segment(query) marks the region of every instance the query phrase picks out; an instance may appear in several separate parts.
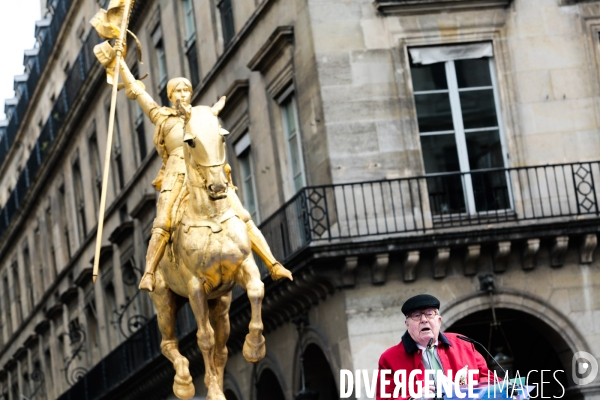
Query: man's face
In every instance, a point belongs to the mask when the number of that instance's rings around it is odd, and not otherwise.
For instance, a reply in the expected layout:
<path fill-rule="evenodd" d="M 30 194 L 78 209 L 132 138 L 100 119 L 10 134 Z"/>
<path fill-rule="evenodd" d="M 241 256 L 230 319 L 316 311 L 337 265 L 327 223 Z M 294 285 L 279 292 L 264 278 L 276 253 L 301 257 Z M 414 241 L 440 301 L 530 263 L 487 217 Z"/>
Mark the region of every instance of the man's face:
<path fill-rule="evenodd" d="M 440 330 L 442 318 L 437 310 L 433 308 L 412 311 L 406 319 L 405 324 L 410 335 L 417 343 L 426 347 L 430 339 L 433 338 L 434 342 L 436 341 Z"/>
<path fill-rule="evenodd" d="M 179 84 L 172 92 L 169 99 L 173 104 L 177 104 L 176 103 L 179 99 L 182 105 L 186 106 L 190 104 L 192 94 L 190 89 L 184 84 Z"/>

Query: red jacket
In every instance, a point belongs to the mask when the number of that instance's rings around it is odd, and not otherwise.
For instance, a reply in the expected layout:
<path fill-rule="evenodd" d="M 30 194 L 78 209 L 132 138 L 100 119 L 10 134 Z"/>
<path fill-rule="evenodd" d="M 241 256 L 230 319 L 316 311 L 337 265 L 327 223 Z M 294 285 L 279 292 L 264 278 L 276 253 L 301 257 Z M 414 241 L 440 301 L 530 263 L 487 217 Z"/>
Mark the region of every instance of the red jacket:
<path fill-rule="evenodd" d="M 454 333 L 440 333 L 438 337 L 438 354 L 445 374 L 452 369 L 452 381 L 456 372 L 465 366 L 469 369 L 479 369 L 479 376 L 475 375 L 474 379 L 486 383 L 489 371 L 483 356 L 475 350 L 474 344 L 458 339 Z M 385 377 L 390 382 L 386 387 L 386 393 L 392 394 L 394 390 L 393 373 L 398 370 L 406 370 L 406 377 L 407 381 L 412 370 L 417 369 L 423 371 L 425 367 L 422 360 L 422 352 L 407 331 L 403 336 L 401 342 L 385 351 L 381 356 L 379 362 L 379 370 L 391 370 L 392 374 Z M 380 393 L 380 384 L 378 375 L 376 390 L 376 400 L 382 400 Z M 424 379 L 422 372 L 415 378 L 415 383 Z M 410 393 L 407 386 L 407 397 L 397 397 L 393 399 L 406 399 Z M 489 380 L 493 380 L 493 372 L 491 372 Z"/>

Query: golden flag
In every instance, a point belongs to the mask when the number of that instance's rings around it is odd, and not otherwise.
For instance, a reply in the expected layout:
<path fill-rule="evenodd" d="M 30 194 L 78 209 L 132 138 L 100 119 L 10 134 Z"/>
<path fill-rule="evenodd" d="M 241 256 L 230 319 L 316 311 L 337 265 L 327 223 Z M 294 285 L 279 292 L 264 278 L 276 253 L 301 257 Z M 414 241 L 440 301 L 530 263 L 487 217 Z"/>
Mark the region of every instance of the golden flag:
<path fill-rule="evenodd" d="M 125 0 L 111 0 L 108 6 L 107 10 L 101 9 L 99 10 L 90 22 L 96 30 L 101 38 L 108 39 L 116 39 L 120 37 L 120 28 L 124 14 L 125 4 Z"/>

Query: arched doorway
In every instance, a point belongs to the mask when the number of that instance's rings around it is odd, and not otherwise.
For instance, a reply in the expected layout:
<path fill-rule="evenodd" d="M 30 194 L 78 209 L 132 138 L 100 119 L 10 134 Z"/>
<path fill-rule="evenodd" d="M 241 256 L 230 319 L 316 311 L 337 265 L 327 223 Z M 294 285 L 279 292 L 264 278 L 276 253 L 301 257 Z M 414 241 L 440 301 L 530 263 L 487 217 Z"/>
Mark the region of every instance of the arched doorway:
<path fill-rule="evenodd" d="M 318 393 L 318 400 L 335 400 L 339 399 L 335 381 L 328 361 L 321 349 L 315 344 L 309 344 L 305 349 L 303 354 L 305 379 L 307 388 L 312 391 Z M 298 390 L 302 389 L 299 386 Z"/>
<path fill-rule="evenodd" d="M 261 400 L 285 400 L 284 394 L 280 384 L 276 376 L 273 371 L 267 368 L 263 370 L 260 376 L 256 386 L 257 395 L 256 399 Z M 229 400 L 229 397 L 226 398 Z"/>
<path fill-rule="evenodd" d="M 564 393 L 561 385 L 566 389 L 568 385 L 568 378 L 566 372 L 553 373 L 558 370 L 568 371 L 568 367 L 564 365 L 565 360 L 571 357 L 566 353 L 570 352 L 569 347 L 559 333 L 538 318 L 522 311 L 504 308 L 497 308 L 496 313 L 496 319 L 499 325 L 493 326 L 492 311 L 488 309 L 475 312 L 460 319 L 450 326 L 447 331 L 462 334 L 476 340 L 485 346 L 509 373 L 512 378 L 518 370 L 520 377 L 526 377 L 530 371 L 539 371 L 531 373 L 529 382 L 538 384 L 542 381 L 541 370 L 551 370 L 551 373 L 545 372 L 543 377 L 544 385 L 544 396 L 560 396 Z M 484 350 L 476 346 L 477 350 L 485 357 L 490 369 L 500 371 Z M 534 388 L 532 395 L 539 395 Z"/>

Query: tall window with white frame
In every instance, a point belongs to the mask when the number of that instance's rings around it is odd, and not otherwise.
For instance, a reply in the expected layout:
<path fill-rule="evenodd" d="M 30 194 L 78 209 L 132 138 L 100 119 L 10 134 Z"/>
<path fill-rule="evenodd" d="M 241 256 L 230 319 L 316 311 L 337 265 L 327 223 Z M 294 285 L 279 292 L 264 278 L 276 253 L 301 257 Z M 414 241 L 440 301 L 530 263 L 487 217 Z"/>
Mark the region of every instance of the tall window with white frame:
<path fill-rule="evenodd" d="M 242 184 L 242 197 L 243 205 L 250 214 L 255 223 L 259 223 L 259 213 L 257 205 L 255 181 L 250 139 L 248 132 L 247 132 L 234 144 L 234 150 L 239 163 L 241 184 Z"/>
<path fill-rule="evenodd" d="M 230 0 L 221 0 L 218 4 L 219 11 L 221 19 L 222 32 L 223 40 L 224 45 L 227 46 L 235 34 L 235 30 L 233 14 L 232 1 Z"/>
<path fill-rule="evenodd" d="M 11 304 L 12 304 L 10 296 L 10 287 L 8 278 L 7 273 L 3 276 L 3 303 L 6 314 L 5 315 L 5 322 L 7 335 L 7 339 L 11 337 L 13 332 L 12 327 L 12 313 Z"/>
<path fill-rule="evenodd" d="M 297 192 L 306 185 L 306 181 L 302 150 L 302 146 L 298 122 L 297 107 L 295 97 L 293 93 L 280 104 L 281 108 L 286 145 L 288 151 L 289 165 L 291 177 L 293 184 L 294 191 Z"/>
<path fill-rule="evenodd" d="M 54 244 L 53 225 L 53 217 L 52 208 L 50 204 L 46 210 L 46 239 L 48 254 L 50 258 L 51 268 L 52 274 L 50 278 L 52 282 L 56 278 L 57 274 L 57 266 L 56 253 Z"/>
<path fill-rule="evenodd" d="M 156 68 L 158 77 L 158 81 L 157 81 L 160 99 L 163 106 L 169 106 L 169 101 L 167 91 L 167 83 L 168 79 L 166 55 L 161 26 L 159 24 L 152 33 L 152 38 L 154 45 L 156 60 Z"/>
<path fill-rule="evenodd" d="M 15 260 L 12 265 L 11 270 L 12 270 L 13 286 L 12 290 L 13 292 L 13 304 L 15 304 L 15 314 L 16 324 L 15 329 L 21 324 L 23 317 L 22 303 L 21 294 L 20 275 L 17 261 Z"/>
<path fill-rule="evenodd" d="M 198 55 L 196 43 L 196 31 L 193 4 L 193 0 L 181 0 L 183 18 L 184 24 L 183 23 L 184 33 L 184 46 L 190 72 L 190 80 L 194 88 L 198 85 L 200 78 L 198 59 Z"/>
<path fill-rule="evenodd" d="M 511 204 L 505 171 L 488 169 L 500 169 L 506 166 L 501 120 L 497 117 L 500 109 L 494 70 L 491 43 L 474 44 L 462 52 L 462 59 L 453 59 L 456 47 L 436 47 L 409 49 L 411 57 L 411 72 L 421 145 L 431 208 L 435 215 L 447 214 L 493 212 L 510 209 Z M 489 54 L 484 58 L 481 54 Z"/>

